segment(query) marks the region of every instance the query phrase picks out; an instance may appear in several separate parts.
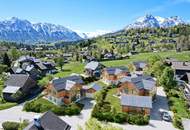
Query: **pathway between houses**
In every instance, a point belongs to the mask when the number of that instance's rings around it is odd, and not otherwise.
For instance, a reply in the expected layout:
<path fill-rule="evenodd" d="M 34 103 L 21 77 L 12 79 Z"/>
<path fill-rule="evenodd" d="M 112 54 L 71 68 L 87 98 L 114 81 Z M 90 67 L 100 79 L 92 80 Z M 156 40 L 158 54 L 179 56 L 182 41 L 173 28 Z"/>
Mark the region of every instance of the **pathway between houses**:
<path fill-rule="evenodd" d="M 159 87 L 157 91 L 157 99 L 155 103 L 154 101 L 153 108 L 153 109 L 151 113 L 151 117 L 149 125 L 145 126 L 140 126 L 125 124 L 121 125 L 112 123 L 114 125 L 122 127 L 125 130 L 177 130 L 173 127 L 172 123 L 168 122 L 162 121 L 159 114 L 159 109 L 169 110 L 168 109 L 167 99 L 162 87 Z M 0 128 L 0 130 L 2 126 L 1 125 L 4 121 L 19 121 L 25 119 L 27 119 L 31 121 L 35 115 L 39 115 L 38 113 L 28 112 L 26 112 L 22 111 L 23 105 L 24 104 L 20 104 L 20 105 L 13 107 L 12 108 L 0 111 Z M 66 122 L 72 126 L 72 129 L 70 130 L 77 130 L 77 126 L 79 125 L 84 127 L 85 123 L 90 117 L 93 105 L 94 105 L 94 101 L 87 99 L 80 101 L 85 104 L 85 106 L 80 115 L 78 116 L 70 116 L 72 117 L 66 116 L 62 116 L 61 118 L 66 121 Z"/>
<path fill-rule="evenodd" d="M 34 116 L 37 115 L 42 115 L 38 113 L 28 112 L 22 111 L 23 107 L 23 104 L 20 104 L 16 106 L 9 109 L 4 110 L 0 111 L 0 129 L 2 129 L 2 123 L 6 121 L 11 121 L 20 122 L 20 120 L 22 120 L 26 119 L 30 121 L 32 121 Z M 78 125 L 83 126 L 85 125 L 85 123 L 90 117 L 93 105 L 94 105 L 94 101 L 89 99 L 85 99 L 81 101 L 81 102 L 85 104 L 84 109 L 82 110 L 80 115 L 76 116 L 61 116 L 61 120 L 62 119 L 72 126 L 72 129 L 70 130 L 77 130 L 78 126 Z"/>

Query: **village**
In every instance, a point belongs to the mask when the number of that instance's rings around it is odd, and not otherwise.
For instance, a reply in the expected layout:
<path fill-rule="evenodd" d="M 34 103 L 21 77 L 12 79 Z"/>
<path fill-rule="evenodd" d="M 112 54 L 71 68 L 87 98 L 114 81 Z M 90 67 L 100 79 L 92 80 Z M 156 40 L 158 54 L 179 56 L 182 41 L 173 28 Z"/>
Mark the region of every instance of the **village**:
<path fill-rule="evenodd" d="M 179 118 L 175 117 L 175 114 L 178 110 L 171 109 L 170 101 L 170 97 L 180 96 L 186 104 L 186 110 L 189 111 L 190 101 L 190 62 L 180 61 L 173 58 L 169 58 L 163 59 L 163 65 L 173 70 L 173 78 L 171 71 L 167 71 L 162 80 L 165 81 L 158 81 L 156 74 L 148 74 L 147 72 L 159 59 L 155 61 L 133 61 L 128 64 L 119 66 L 108 66 L 94 59 L 85 61 L 81 73 L 73 73 L 63 76 L 52 76 L 62 71 L 68 71 L 58 67 L 53 61 L 46 61 L 27 55 L 22 55 L 13 64 L 11 69 L 7 74 L 7 79 L 4 84 L 2 92 L 3 103 L 13 102 L 17 103 L 11 107 L 0 111 L 0 122 L 2 127 L 5 121 L 13 121 L 23 123 L 26 121 L 29 122 L 25 126 L 24 130 L 32 130 L 41 128 L 46 129 L 58 128 L 55 130 L 75 130 L 81 128 L 81 130 L 91 117 L 100 121 L 105 121 L 124 129 L 135 129 L 137 125 L 139 129 L 151 129 L 154 125 L 158 127 L 157 129 L 175 129 L 172 124 L 177 123 L 181 122 L 180 127 L 190 120 L 184 118 Z M 167 87 L 168 81 L 170 85 L 173 81 L 175 77 L 176 84 L 174 83 L 171 91 Z M 45 78 L 49 81 L 43 86 L 38 83 Z M 78 66 L 77 63 L 73 63 L 75 70 Z M 163 87 L 157 82 L 162 82 Z M 19 112 L 12 113 L 13 110 Z M 153 56 L 153 60 L 157 57 Z M 166 72 L 163 72 L 161 69 L 161 74 Z M 49 122 L 53 122 L 50 126 Z M 175 92 L 180 91 L 180 93 Z"/>

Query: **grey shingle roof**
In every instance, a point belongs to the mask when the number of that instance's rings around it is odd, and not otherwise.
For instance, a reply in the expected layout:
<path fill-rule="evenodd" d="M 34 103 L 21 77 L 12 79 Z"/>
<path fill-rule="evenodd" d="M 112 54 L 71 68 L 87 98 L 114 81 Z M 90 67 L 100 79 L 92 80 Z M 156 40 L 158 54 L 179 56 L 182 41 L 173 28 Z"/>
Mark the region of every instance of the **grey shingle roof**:
<path fill-rule="evenodd" d="M 190 62 L 186 62 L 176 61 L 177 62 L 172 62 L 172 68 L 178 70 L 190 70 Z"/>
<path fill-rule="evenodd" d="M 22 56 L 16 61 L 21 62 L 29 62 L 27 61 L 38 63 L 36 62 L 40 62 L 40 60 L 35 58 L 36 57 L 32 57 L 28 55 L 24 56 Z"/>
<path fill-rule="evenodd" d="M 156 87 L 156 83 L 151 76 L 147 76 L 143 75 L 144 76 L 139 76 L 135 77 L 127 76 L 123 77 L 120 81 L 121 83 L 126 82 L 130 82 L 134 84 L 138 89 L 142 89 L 151 90 L 155 87 Z"/>
<path fill-rule="evenodd" d="M 41 126 L 43 130 L 70 130 L 71 128 L 71 126 L 57 116 L 53 113 L 50 111 L 47 112 L 43 115 L 41 116 L 40 121 Z M 39 130 L 35 125 L 33 120 L 33 122 L 29 124 L 26 128 L 23 129 L 25 130 Z"/>
<path fill-rule="evenodd" d="M 69 86 L 74 83 L 81 84 L 83 84 L 84 83 L 81 76 L 78 76 L 74 75 L 72 76 L 66 77 L 58 79 L 56 79 L 52 80 L 52 83 L 54 87 L 57 91 L 68 90 L 70 90 L 68 89 L 72 87 L 73 86 Z M 67 81 L 71 81 L 72 82 L 67 82 Z"/>
<path fill-rule="evenodd" d="M 102 88 L 102 87 L 95 83 L 93 83 L 89 85 L 83 87 L 83 89 L 90 89 L 91 88 L 97 91 L 101 90 Z"/>
<path fill-rule="evenodd" d="M 17 67 L 13 67 L 12 70 L 14 73 L 15 74 L 19 74 L 24 73 L 22 68 Z"/>
<path fill-rule="evenodd" d="M 122 95 L 121 98 L 121 105 L 126 106 L 140 107 L 147 108 L 152 108 L 152 98 L 149 96 L 142 96 L 128 95 Z"/>
<path fill-rule="evenodd" d="M 112 75 L 116 75 L 123 72 L 129 72 L 127 67 L 122 66 L 120 67 L 110 67 L 105 69 L 105 72 L 106 70 L 108 74 Z"/>
<path fill-rule="evenodd" d="M 23 74 L 12 74 L 5 83 L 6 86 L 12 86 L 23 87 L 28 79 L 29 77 L 29 75 Z"/>
<path fill-rule="evenodd" d="M 41 62 L 35 64 L 42 70 L 46 70 L 48 68 Z"/>
<path fill-rule="evenodd" d="M 94 61 L 92 61 L 88 63 L 87 64 L 85 67 L 85 69 L 96 70 L 100 64 L 101 63 Z"/>
<path fill-rule="evenodd" d="M 133 62 L 134 66 L 136 66 L 136 68 L 141 68 L 142 69 L 146 67 L 147 65 L 148 64 L 144 61 L 139 61 L 137 62 Z"/>

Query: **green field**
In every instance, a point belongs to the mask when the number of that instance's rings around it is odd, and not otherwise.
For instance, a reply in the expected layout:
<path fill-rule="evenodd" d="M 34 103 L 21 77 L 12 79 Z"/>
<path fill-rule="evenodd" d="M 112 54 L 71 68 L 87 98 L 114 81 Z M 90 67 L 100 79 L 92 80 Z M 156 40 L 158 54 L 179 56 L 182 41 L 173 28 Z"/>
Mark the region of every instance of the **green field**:
<path fill-rule="evenodd" d="M 100 62 L 103 64 L 108 67 L 115 66 L 126 66 L 130 63 L 134 61 L 145 61 L 149 59 L 152 55 L 159 55 L 163 58 L 170 57 L 175 58 L 179 60 L 185 61 L 189 61 L 190 59 L 190 51 L 182 52 L 178 53 L 174 51 L 169 51 L 167 52 L 159 52 L 153 53 L 155 52 L 147 53 L 142 53 L 135 55 L 132 56 L 128 59 L 118 60 L 106 61 Z M 58 67 L 59 72 L 56 74 L 52 76 L 54 77 L 63 77 L 68 76 L 73 73 L 83 74 L 85 64 L 84 63 L 76 62 L 72 62 L 65 64 L 63 67 L 63 71 L 60 71 Z M 44 85 L 48 83 L 48 77 L 43 77 L 39 82 L 40 85 Z"/>
<path fill-rule="evenodd" d="M 169 57 L 179 59 L 177 60 L 188 61 L 190 60 L 190 51 L 182 52 L 178 53 L 174 51 L 169 51 L 167 52 L 157 52 L 153 53 L 155 52 L 149 53 L 142 53 L 135 55 L 131 56 L 130 59 L 120 60 L 107 61 L 103 62 L 102 63 L 107 66 L 125 66 L 130 63 L 134 61 L 145 61 L 149 59 L 149 57 L 151 57 L 153 55 L 159 55 L 163 58 Z"/>
<path fill-rule="evenodd" d="M 117 90 L 117 88 L 112 88 L 114 89 L 109 89 L 108 93 L 106 97 L 106 101 L 110 102 L 111 103 L 111 107 L 112 105 L 116 110 L 118 112 L 122 112 L 122 109 L 120 104 L 120 100 L 117 96 L 116 98 Z"/>

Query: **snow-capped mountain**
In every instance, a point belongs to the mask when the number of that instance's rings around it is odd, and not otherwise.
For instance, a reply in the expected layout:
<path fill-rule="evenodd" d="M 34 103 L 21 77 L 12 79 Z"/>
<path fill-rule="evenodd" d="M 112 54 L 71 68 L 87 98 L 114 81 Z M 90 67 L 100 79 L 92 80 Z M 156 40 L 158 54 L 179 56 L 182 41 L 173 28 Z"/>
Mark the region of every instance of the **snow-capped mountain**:
<path fill-rule="evenodd" d="M 158 27 L 165 27 L 163 28 L 171 27 L 177 25 L 186 23 L 181 19 L 181 18 L 177 16 L 173 17 L 165 18 L 159 16 L 155 16 L 155 17 L 151 15 L 147 15 L 142 17 L 141 17 L 136 20 L 133 24 L 128 25 L 125 29 L 136 28 L 142 28 L 149 27 L 147 28 Z"/>
<path fill-rule="evenodd" d="M 77 33 L 80 37 L 84 39 L 93 38 L 106 34 L 111 32 L 112 31 L 104 30 L 97 30 L 93 32 L 82 32 L 79 30 L 74 31 L 77 32 Z"/>
<path fill-rule="evenodd" d="M 48 23 L 39 23 L 33 24 L 30 22 L 26 20 L 22 20 L 15 17 L 14 17 L 9 20 L 1 21 L 0 22 L 0 40 L 10 41 L 19 42 L 29 43 L 40 42 L 54 42 L 62 40 L 65 41 L 73 41 L 82 39 L 77 33 L 71 30 L 60 25 L 56 25 Z"/>

